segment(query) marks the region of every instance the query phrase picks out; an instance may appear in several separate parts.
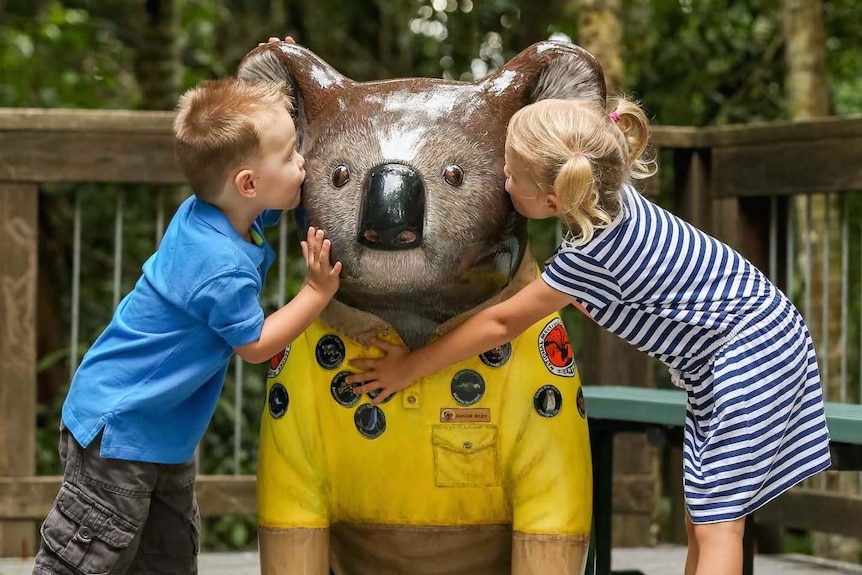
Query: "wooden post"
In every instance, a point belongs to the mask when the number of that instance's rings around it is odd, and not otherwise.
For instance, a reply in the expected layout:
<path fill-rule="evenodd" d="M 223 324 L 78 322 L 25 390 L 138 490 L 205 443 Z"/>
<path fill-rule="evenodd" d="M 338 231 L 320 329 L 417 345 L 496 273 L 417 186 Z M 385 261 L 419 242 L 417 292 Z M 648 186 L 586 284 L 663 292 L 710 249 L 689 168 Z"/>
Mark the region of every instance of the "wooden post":
<path fill-rule="evenodd" d="M 0 182 L 0 234 L 2 250 L 0 257 L 0 334 L 0 476 L 18 477 L 34 475 L 36 455 L 36 316 L 38 231 L 38 186 L 34 184 L 10 184 Z M 36 549 L 35 529 L 32 521 L 7 521 L 0 524 L 0 556 L 32 556 Z"/>

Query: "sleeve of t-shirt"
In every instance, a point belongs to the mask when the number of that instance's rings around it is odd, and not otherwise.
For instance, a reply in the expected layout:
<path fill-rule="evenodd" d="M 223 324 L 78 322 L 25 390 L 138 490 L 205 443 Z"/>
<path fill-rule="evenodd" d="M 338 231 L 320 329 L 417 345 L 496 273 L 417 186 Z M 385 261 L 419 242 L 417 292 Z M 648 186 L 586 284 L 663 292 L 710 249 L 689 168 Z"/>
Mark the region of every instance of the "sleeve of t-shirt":
<path fill-rule="evenodd" d="M 611 303 L 621 301 L 622 295 L 618 284 L 613 276 L 607 269 L 591 256 L 575 250 L 569 250 L 562 248 L 554 256 L 542 274 L 542 278 L 548 285 L 557 290 L 567 294 L 597 310 L 602 309 Z"/>
<path fill-rule="evenodd" d="M 189 313 L 204 322 L 232 347 L 245 345 L 259 339 L 264 321 L 264 314 L 260 305 L 258 281 L 250 275 L 241 273 L 230 273 L 221 275 L 208 281 L 199 288 L 189 301 Z"/>
<path fill-rule="evenodd" d="M 270 227 L 278 224 L 283 212 L 282 210 L 265 210 L 259 218 L 260 223 L 262 227 Z"/>

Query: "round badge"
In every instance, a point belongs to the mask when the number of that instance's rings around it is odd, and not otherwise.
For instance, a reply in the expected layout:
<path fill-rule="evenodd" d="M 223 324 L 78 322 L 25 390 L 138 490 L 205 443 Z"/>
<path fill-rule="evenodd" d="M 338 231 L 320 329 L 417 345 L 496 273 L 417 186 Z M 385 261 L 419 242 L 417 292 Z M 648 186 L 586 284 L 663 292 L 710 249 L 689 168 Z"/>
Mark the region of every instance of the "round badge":
<path fill-rule="evenodd" d="M 354 415 L 354 420 L 356 427 L 360 434 L 369 439 L 374 439 L 378 437 L 385 431 L 386 425 L 385 413 L 377 406 L 373 406 L 369 404 L 362 404 L 356 411 Z"/>
<path fill-rule="evenodd" d="M 334 400 L 340 405 L 346 407 L 351 407 L 360 401 L 361 397 L 353 392 L 353 385 L 346 383 L 345 380 L 352 372 L 348 371 L 341 371 L 333 377 L 330 386 L 331 394 Z"/>
<path fill-rule="evenodd" d="M 482 362 L 489 367 L 501 367 L 508 361 L 512 353 L 512 348 L 511 343 L 505 343 L 504 345 L 496 347 L 486 352 L 482 353 L 479 357 Z"/>
<path fill-rule="evenodd" d="M 561 393 L 557 387 L 551 384 L 542 386 L 535 394 L 533 401 L 537 413 L 543 417 L 549 418 L 558 415 L 562 406 L 562 397 Z"/>
<path fill-rule="evenodd" d="M 367 393 L 368 397 L 372 399 L 376 398 L 380 393 L 381 390 L 373 390 L 368 392 Z M 389 402 L 395 395 L 394 393 L 390 395 L 382 402 L 384 404 Z"/>
<path fill-rule="evenodd" d="M 456 373 L 451 382 L 451 393 L 456 402 L 463 406 L 470 406 L 480 401 L 484 395 L 485 389 L 485 383 L 481 375 L 474 370 L 465 369 Z"/>
<path fill-rule="evenodd" d="M 291 347 L 289 344 L 286 348 L 271 358 L 267 378 L 275 378 L 282 370 L 289 356 Z"/>
<path fill-rule="evenodd" d="M 275 419 L 281 418 L 287 411 L 289 404 L 289 396 L 287 390 L 282 384 L 276 383 L 271 387 L 268 397 L 269 414 Z"/>
<path fill-rule="evenodd" d="M 325 334 L 317 343 L 315 350 L 315 356 L 318 363 L 322 368 L 330 370 L 336 368 L 344 361 L 345 355 L 345 347 L 343 341 L 337 336 L 333 334 Z"/>
<path fill-rule="evenodd" d="M 566 377 L 574 377 L 575 367 L 573 351 L 566 330 L 560 318 L 554 318 L 543 328 L 538 340 L 538 348 L 543 361 L 550 372 L 556 375 Z"/>
<path fill-rule="evenodd" d="M 579 387 L 576 398 L 576 403 L 578 411 L 582 418 L 586 419 L 586 404 L 584 395 L 581 387 Z"/>
<path fill-rule="evenodd" d="M 454 420 L 456 416 L 454 409 L 446 408 L 441 411 L 441 421 L 445 422 L 449 422 Z"/>

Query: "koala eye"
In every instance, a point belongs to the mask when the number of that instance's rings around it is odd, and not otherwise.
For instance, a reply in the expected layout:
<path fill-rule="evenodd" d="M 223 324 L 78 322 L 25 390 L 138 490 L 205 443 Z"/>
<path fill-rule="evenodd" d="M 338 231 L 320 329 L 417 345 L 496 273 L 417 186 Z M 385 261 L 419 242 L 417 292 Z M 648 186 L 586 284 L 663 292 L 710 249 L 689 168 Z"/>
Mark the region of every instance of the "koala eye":
<path fill-rule="evenodd" d="M 337 188 L 343 187 L 349 180 L 350 176 L 350 172 L 348 168 L 344 165 L 338 165 L 334 170 L 332 174 L 332 184 Z"/>
<path fill-rule="evenodd" d="M 454 187 L 460 187 L 464 179 L 464 173 L 461 167 L 455 164 L 452 164 L 445 167 L 442 175 L 447 183 Z"/>

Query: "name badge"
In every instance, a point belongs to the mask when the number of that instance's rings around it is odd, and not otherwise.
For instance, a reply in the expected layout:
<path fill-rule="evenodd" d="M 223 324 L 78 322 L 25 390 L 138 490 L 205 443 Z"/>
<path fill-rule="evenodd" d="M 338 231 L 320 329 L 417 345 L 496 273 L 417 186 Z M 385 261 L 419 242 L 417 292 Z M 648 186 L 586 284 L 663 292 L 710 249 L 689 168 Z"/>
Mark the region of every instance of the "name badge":
<path fill-rule="evenodd" d="M 440 413 L 440 422 L 445 423 L 476 422 L 491 422 L 490 408 L 441 408 Z"/>

